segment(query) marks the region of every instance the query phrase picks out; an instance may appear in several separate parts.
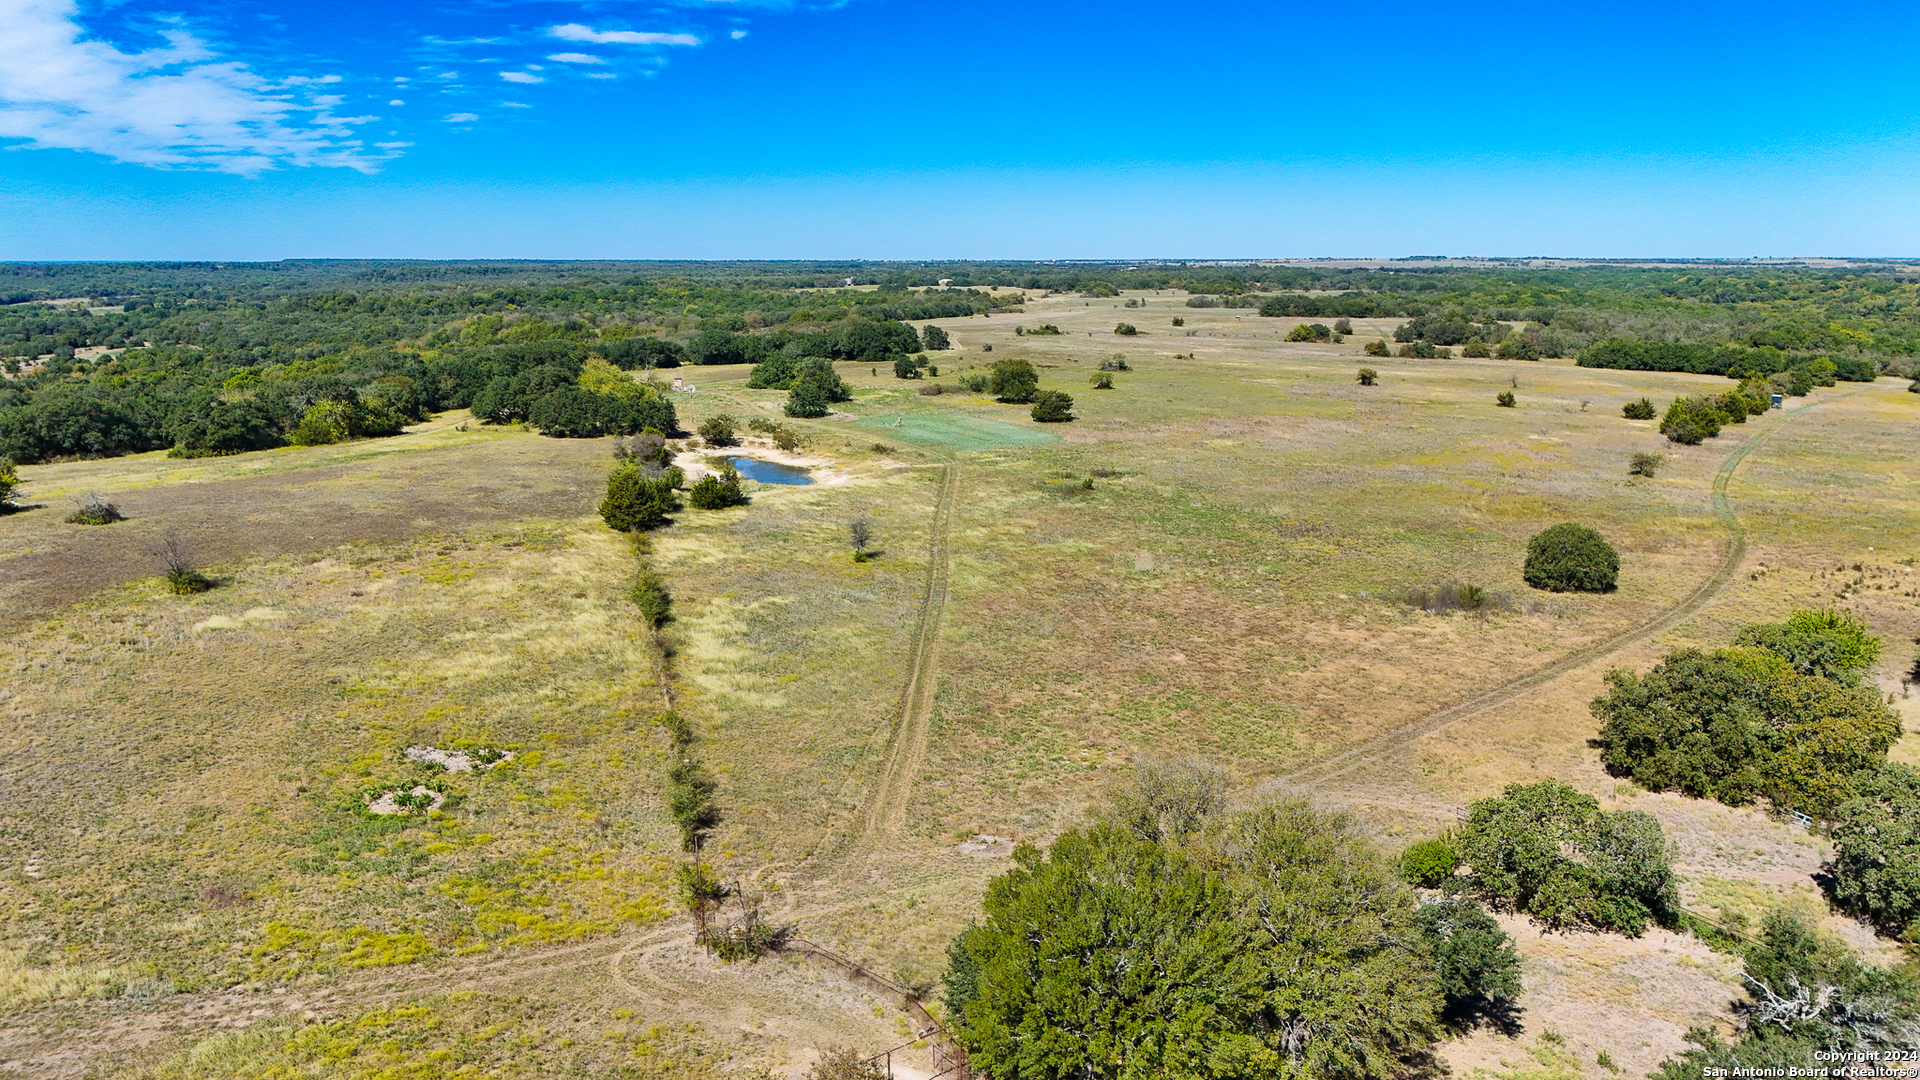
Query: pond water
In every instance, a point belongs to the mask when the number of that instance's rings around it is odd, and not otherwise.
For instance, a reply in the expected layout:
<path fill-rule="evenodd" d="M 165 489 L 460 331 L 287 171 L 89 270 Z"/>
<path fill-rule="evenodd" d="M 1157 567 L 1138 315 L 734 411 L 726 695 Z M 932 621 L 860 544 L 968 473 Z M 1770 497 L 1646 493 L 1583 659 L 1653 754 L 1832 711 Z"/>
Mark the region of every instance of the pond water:
<path fill-rule="evenodd" d="M 788 485 L 806 485 L 815 483 L 808 469 L 749 457 L 735 456 L 726 458 L 744 478 L 767 484 Z"/>

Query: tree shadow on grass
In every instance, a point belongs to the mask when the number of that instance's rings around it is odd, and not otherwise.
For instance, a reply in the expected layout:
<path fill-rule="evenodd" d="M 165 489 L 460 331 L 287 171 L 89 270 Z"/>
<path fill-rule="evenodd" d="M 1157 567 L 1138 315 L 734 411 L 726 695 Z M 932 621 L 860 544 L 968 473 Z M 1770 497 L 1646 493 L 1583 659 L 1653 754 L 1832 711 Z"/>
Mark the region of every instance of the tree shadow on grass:
<path fill-rule="evenodd" d="M 1451 1003 L 1442 1016 L 1444 1023 L 1456 1033 L 1465 1034 L 1477 1028 L 1486 1027 L 1508 1038 L 1518 1038 L 1525 1030 L 1523 1019 L 1525 1011 L 1514 998 L 1477 996 Z"/>

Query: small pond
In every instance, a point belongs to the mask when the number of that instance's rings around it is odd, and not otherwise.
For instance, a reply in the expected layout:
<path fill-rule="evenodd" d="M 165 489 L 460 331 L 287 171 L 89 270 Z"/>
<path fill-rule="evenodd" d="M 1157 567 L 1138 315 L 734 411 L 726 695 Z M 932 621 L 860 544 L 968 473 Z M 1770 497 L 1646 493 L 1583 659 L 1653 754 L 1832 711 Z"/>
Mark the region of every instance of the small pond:
<path fill-rule="evenodd" d="M 806 485 L 815 483 L 808 469 L 744 456 L 733 456 L 726 459 L 744 478 L 767 484 L 788 485 Z"/>

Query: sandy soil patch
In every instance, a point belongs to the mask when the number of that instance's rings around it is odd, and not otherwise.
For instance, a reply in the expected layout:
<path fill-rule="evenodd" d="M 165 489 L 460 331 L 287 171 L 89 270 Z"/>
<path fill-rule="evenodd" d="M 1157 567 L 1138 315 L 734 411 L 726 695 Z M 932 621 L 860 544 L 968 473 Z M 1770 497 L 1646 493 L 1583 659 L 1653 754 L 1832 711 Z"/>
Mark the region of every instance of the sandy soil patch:
<path fill-rule="evenodd" d="M 1514 940 L 1523 959 L 1522 1030 L 1513 1038 L 1486 1029 L 1442 1046 L 1439 1054 L 1455 1076 L 1472 1077 L 1477 1071 L 1534 1065 L 1529 1049 L 1551 1031 L 1565 1041 L 1563 1046 L 1588 1075 L 1608 1075 L 1597 1064 L 1597 1055 L 1605 1051 L 1625 1076 L 1646 1075 L 1663 1059 L 1683 1050 L 1686 1029 L 1725 1022 L 1727 1004 L 1741 995 L 1731 981 L 1737 977 L 1738 961 L 1708 949 L 1701 941 L 1655 928 L 1636 940 L 1617 935 L 1579 932 L 1549 935 L 1524 916 L 1502 915 L 1497 918 Z"/>
<path fill-rule="evenodd" d="M 471 772 L 481 769 L 494 769 L 516 757 L 513 751 L 498 751 L 478 750 L 471 753 L 459 750 L 448 750 L 430 746 L 410 746 L 404 752 L 404 758 L 413 762 L 438 765 L 450 773 Z"/>

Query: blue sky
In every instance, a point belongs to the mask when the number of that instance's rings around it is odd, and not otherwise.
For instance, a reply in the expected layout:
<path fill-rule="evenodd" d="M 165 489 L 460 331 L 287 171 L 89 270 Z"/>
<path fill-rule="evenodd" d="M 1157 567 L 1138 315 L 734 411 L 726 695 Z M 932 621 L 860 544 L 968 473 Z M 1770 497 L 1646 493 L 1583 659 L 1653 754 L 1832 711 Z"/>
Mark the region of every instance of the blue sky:
<path fill-rule="evenodd" d="M 1890 3 L 1433 3 L 975 4 L 858 0 L 822 5 L 777 0 L 368 2 L 0 0 L 0 259 L 267 259 L 288 257 L 825 258 L 1384 257 L 1411 254 L 1646 256 L 1920 255 L 1920 103 L 1903 76 L 1920 41 L 1920 7 Z"/>

